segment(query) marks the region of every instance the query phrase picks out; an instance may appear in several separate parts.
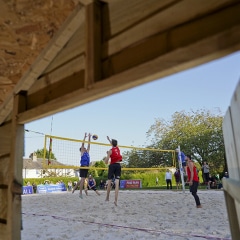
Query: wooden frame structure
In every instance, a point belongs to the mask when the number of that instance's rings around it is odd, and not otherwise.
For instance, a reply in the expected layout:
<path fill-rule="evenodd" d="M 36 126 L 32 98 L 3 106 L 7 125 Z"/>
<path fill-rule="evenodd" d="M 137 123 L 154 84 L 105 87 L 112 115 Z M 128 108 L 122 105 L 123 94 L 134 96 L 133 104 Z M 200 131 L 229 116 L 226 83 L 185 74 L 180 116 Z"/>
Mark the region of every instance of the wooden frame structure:
<path fill-rule="evenodd" d="M 229 219 L 232 237 L 232 239 L 238 239 L 240 235 L 240 126 L 239 122 L 240 118 L 240 80 L 231 101 L 231 104 L 225 116 L 223 126 L 224 139 L 227 161 L 229 174 L 230 178 L 228 179 L 224 179 L 223 184 Z"/>
<path fill-rule="evenodd" d="M 24 131 L 24 124 L 31 121 L 93 101 L 101 98 L 166 76 L 224 56 L 240 49 L 240 2 L 232 0 L 203 0 L 199 1 L 189 0 L 80 0 L 78 5 L 28 71 L 17 83 L 12 93 L 0 107 L 0 235 L 6 239 L 20 239 L 21 219 L 22 164 Z M 224 133 L 227 155 L 227 159 L 230 169 L 230 181 L 224 181 L 224 188 L 233 238 L 240 235 L 239 225 L 240 207 L 240 200 L 234 193 L 233 189 L 239 189 L 240 177 L 240 129 L 236 122 L 240 120 L 240 87 L 238 87 L 234 96 L 231 106 L 224 120 Z M 235 148 L 235 152 L 230 151 Z"/>

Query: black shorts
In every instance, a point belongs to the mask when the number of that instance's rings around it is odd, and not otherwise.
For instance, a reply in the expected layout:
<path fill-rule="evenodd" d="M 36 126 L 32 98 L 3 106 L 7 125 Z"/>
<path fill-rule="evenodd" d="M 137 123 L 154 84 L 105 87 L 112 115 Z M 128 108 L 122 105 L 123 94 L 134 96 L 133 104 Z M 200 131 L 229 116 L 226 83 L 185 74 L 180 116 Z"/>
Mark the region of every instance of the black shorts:
<path fill-rule="evenodd" d="M 89 189 L 92 190 L 96 191 L 97 190 L 96 186 L 92 187 Z"/>
<path fill-rule="evenodd" d="M 80 169 L 79 174 L 80 172 L 80 177 L 87 178 L 88 173 L 88 169 Z M 84 167 L 88 167 L 86 166 L 81 166 Z"/>
<path fill-rule="evenodd" d="M 176 183 L 180 183 L 180 179 L 175 179 Z"/>
<path fill-rule="evenodd" d="M 198 188 L 199 182 L 195 181 L 194 180 L 192 186 L 190 186 L 190 192 L 193 193 L 195 192 L 196 193 Z"/>
<path fill-rule="evenodd" d="M 205 182 L 209 182 L 209 173 L 204 173 Z"/>
<path fill-rule="evenodd" d="M 113 163 L 115 164 L 111 164 L 109 165 L 108 176 L 108 180 L 110 180 L 114 178 L 116 179 L 120 179 L 121 173 L 121 167 L 120 163 Z"/>

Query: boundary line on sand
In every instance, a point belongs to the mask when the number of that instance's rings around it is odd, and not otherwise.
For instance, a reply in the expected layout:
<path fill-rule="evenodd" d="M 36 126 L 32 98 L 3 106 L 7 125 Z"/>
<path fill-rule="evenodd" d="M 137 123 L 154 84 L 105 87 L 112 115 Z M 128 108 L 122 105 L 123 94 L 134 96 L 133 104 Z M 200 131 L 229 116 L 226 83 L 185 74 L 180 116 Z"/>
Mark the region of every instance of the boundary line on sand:
<path fill-rule="evenodd" d="M 133 230 L 141 231 L 149 233 L 155 233 L 164 234 L 170 236 L 190 237 L 199 237 L 204 238 L 208 240 L 231 240 L 231 238 L 228 238 L 218 237 L 214 235 L 208 235 L 194 234 L 174 233 L 166 231 L 155 230 L 153 229 L 141 228 L 125 226 L 112 224 L 103 223 L 88 221 L 79 219 L 75 219 L 64 217 L 53 215 L 42 214 L 28 213 L 22 213 L 22 215 L 31 216 L 29 215 L 40 217 L 49 217 L 60 220 L 66 221 L 81 222 L 86 224 L 101 225 L 99 226 L 110 227 L 119 228 Z"/>

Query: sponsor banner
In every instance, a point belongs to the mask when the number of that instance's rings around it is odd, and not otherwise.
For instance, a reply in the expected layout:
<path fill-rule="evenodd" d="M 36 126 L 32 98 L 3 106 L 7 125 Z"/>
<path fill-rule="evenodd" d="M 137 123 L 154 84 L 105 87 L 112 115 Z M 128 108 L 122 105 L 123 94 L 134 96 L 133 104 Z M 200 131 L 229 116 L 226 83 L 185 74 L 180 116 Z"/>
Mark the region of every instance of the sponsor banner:
<path fill-rule="evenodd" d="M 66 187 L 65 184 L 47 184 L 43 185 L 37 185 L 37 193 L 44 193 L 59 192 L 66 191 Z"/>
<path fill-rule="evenodd" d="M 22 194 L 33 194 L 33 187 L 31 186 L 23 186 L 22 189 Z"/>
<path fill-rule="evenodd" d="M 120 188 L 142 188 L 142 184 L 141 180 L 120 180 Z"/>

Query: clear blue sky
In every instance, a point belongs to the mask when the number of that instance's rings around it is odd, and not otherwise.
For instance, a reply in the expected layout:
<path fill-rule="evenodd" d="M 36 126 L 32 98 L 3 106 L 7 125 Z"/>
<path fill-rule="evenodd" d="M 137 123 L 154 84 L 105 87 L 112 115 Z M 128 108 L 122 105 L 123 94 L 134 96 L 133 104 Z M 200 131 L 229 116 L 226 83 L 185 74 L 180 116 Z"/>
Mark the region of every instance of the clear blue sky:
<path fill-rule="evenodd" d="M 224 58 L 169 76 L 111 96 L 107 97 L 49 117 L 26 124 L 25 129 L 42 133 L 69 138 L 78 139 L 82 139 L 85 132 L 96 133 L 99 137 L 98 142 L 108 143 L 106 137 L 107 135 L 118 140 L 119 144 L 127 146 L 133 145 L 138 147 L 143 146 L 147 143 L 146 134 L 152 124 L 154 124 L 156 118 L 170 119 L 174 112 L 184 110 L 187 112 L 204 108 L 211 111 L 215 111 L 218 108 L 224 115 L 230 103 L 233 93 L 240 78 L 240 51 Z M 25 156 L 27 157 L 35 150 L 43 148 L 44 140 L 43 135 L 30 132 L 25 132 Z M 52 122 L 52 133 L 51 130 L 51 120 Z"/>

